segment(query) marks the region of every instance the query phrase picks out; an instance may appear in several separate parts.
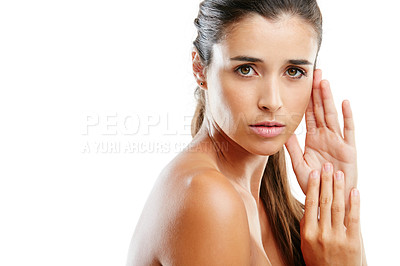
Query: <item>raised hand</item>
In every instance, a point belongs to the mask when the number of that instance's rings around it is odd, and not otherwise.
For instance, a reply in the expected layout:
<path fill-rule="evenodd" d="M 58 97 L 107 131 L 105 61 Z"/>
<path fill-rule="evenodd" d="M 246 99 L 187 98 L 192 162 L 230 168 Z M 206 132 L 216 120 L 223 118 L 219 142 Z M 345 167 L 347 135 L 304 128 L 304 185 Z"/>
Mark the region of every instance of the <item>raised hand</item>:
<path fill-rule="evenodd" d="M 350 104 L 347 100 L 342 102 L 342 109 L 344 126 L 342 135 L 338 119 L 338 115 L 335 107 L 329 83 L 327 80 L 322 80 L 322 71 L 318 69 L 314 71 L 313 86 L 309 104 L 306 110 L 305 116 L 307 131 L 306 135 L 304 153 L 301 148 L 295 134 L 290 137 L 285 145 L 291 158 L 294 172 L 301 188 L 306 195 L 308 178 L 312 169 L 321 170 L 324 163 L 329 162 L 333 164 L 334 170 L 341 170 L 345 176 L 345 187 L 346 195 L 349 195 L 350 190 L 357 185 L 358 174 L 357 173 L 357 157 L 354 130 L 354 124 Z M 349 204 L 348 197 L 346 197 L 346 211 L 348 211 Z"/>
<path fill-rule="evenodd" d="M 300 222 L 301 248 L 306 265 L 350 265 L 354 266 L 361 265 L 366 265 L 365 256 L 363 259 L 363 247 L 360 226 L 360 197 L 357 189 L 353 189 L 350 197 L 350 209 L 347 215 L 345 215 L 344 177 L 341 171 L 335 172 L 334 178 L 332 177 L 333 171 L 331 164 L 327 164 L 330 168 L 323 168 L 321 176 L 317 170 L 312 171 L 308 184 L 305 205 L 305 210 L 303 218 Z M 318 217 L 318 205 L 320 207 L 319 218 Z"/>

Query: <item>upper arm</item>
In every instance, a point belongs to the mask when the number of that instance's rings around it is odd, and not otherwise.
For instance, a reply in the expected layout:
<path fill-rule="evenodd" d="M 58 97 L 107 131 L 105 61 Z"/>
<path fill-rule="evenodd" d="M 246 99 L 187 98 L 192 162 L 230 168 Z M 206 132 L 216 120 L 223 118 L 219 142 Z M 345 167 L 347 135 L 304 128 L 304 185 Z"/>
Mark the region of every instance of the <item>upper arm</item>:
<path fill-rule="evenodd" d="M 199 175 L 192 179 L 186 191 L 178 214 L 174 220 L 175 222 L 170 231 L 170 236 L 167 240 L 169 253 L 166 257 L 165 265 L 206 265 L 210 266 L 219 265 L 243 266 L 250 265 L 250 236 L 246 211 L 243 203 L 237 192 L 215 176 L 215 178 L 210 178 L 210 172 Z"/>

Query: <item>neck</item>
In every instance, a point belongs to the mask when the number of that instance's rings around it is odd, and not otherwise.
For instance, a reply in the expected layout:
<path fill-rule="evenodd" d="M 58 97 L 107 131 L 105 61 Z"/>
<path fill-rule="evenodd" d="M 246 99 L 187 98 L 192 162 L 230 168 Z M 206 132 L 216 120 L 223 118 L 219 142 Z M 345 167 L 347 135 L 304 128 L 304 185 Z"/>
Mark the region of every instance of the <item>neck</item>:
<path fill-rule="evenodd" d="M 269 156 L 259 155 L 250 153 L 227 136 L 216 123 L 210 120 L 205 116 L 203 123 L 199 131 L 194 138 L 192 144 L 200 144 L 203 148 L 202 150 L 211 155 L 214 160 L 219 171 L 223 174 L 233 183 L 250 193 L 259 205 L 261 200 L 259 199 L 261 183 L 264 170 L 267 164 Z"/>

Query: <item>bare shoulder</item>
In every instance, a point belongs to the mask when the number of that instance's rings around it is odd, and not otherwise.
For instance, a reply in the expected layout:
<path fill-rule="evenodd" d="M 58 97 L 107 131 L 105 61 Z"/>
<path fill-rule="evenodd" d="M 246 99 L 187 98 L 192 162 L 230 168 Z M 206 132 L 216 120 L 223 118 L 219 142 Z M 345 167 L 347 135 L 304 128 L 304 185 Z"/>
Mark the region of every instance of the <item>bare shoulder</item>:
<path fill-rule="evenodd" d="M 130 246 L 127 265 L 211 265 L 250 265 L 250 250 L 251 240 L 246 210 L 242 199 L 229 180 L 216 169 L 208 158 L 197 154 L 191 154 L 187 156 L 181 156 L 169 163 L 161 172 L 147 200 L 135 229 Z"/>
<path fill-rule="evenodd" d="M 237 192 L 227 179 L 221 173 L 214 169 L 208 168 L 196 169 L 185 181 L 185 187 L 179 196 L 180 204 L 175 205 L 177 209 L 173 211 L 174 217 L 165 240 L 166 248 L 160 258 L 161 264 L 167 265 L 250 265 L 250 235 L 246 211 L 242 200 Z"/>

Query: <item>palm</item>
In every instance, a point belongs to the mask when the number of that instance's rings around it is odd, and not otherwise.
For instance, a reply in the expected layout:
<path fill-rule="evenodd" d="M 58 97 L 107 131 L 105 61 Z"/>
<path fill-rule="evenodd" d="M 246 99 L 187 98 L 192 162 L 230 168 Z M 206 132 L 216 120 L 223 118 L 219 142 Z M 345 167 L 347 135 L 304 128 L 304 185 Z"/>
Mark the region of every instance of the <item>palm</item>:
<path fill-rule="evenodd" d="M 355 159 L 354 148 L 344 142 L 342 137 L 336 134 L 327 128 L 321 128 L 323 129 L 318 129 L 316 133 L 314 134 L 307 133 L 305 142 L 304 159 L 311 168 L 316 169 L 322 167 L 323 163 L 327 162 L 331 162 L 336 167 L 334 168 L 340 170 L 339 166 L 343 164 L 351 164 Z"/>
<path fill-rule="evenodd" d="M 346 195 L 349 195 L 350 190 L 357 185 L 357 159 L 354 135 L 354 126 L 350 107 L 348 103 L 343 102 L 342 107 L 344 123 L 343 138 L 340 128 L 338 117 L 328 82 L 321 82 L 321 70 L 316 70 L 314 74 L 313 90 L 310 101 L 305 114 L 307 129 L 305 143 L 304 154 L 302 151 L 295 135 L 292 135 L 287 142 L 286 146 L 290 156 L 295 174 L 301 188 L 306 195 L 309 173 L 314 169 L 321 170 L 324 163 L 328 162 L 332 163 L 335 171 L 340 171 L 344 172 L 346 183 Z M 348 206 L 348 200 L 346 200 L 346 206 Z"/>

